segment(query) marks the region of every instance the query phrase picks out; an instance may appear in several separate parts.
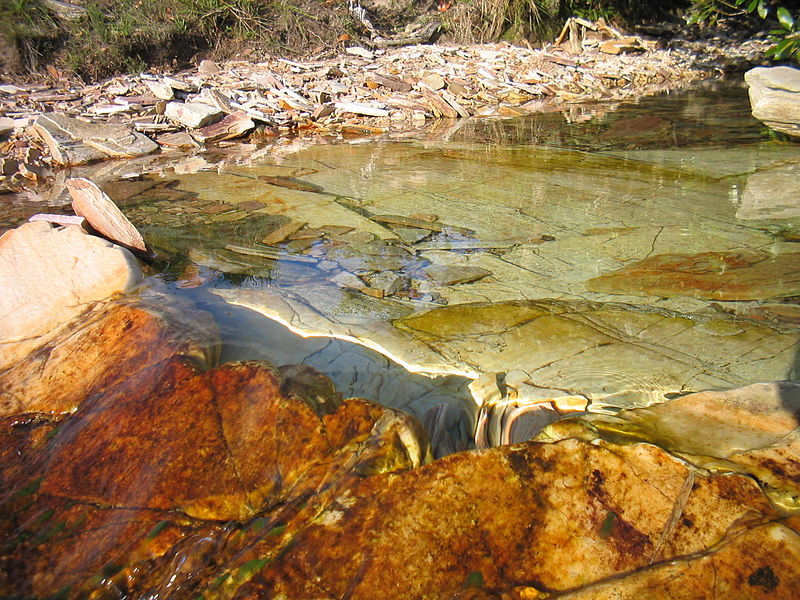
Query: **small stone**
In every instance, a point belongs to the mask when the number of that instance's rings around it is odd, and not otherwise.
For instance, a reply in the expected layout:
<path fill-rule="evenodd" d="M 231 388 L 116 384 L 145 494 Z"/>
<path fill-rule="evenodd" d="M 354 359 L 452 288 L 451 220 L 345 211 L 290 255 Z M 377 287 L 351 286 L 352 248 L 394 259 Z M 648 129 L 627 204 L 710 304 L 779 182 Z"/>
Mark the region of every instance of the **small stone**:
<path fill-rule="evenodd" d="M 338 286 L 344 288 L 348 288 L 362 291 L 367 287 L 360 278 L 352 273 L 346 271 L 342 271 L 332 276 L 330 280 Z"/>
<path fill-rule="evenodd" d="M 393 232 L 404 242 L 408 244 L 414 244 L 425 239 L 430 235 L 429 231 L 416 228 L 401 228 L 393 228 Z"/>
<path fill-rule="evenodd" d="M 381 290 L 386 295 L 392 295 L 400 290 L 408 284 L 408 279 L 390 271 L 384 271 L 365 277 L 368 283 L 371 288 Z"/>
<path fill-rule="evenodd" d="M 334 105 L 337 111 L 369 116 L 382 117 L 389 116 L 390 112 L 382 108 L 367 104 L 352 102 L 336 102 Z"/>
<path fill-rule="evenodd" d="M 172 86 L 161 81 L 145 80 L 145 83 L 155 97 L 162 100 L 172 100 L 174 96 L 174 91 Z"/>
<path fill-rule="evenodd" d="M 255 124 L 253 120 L 243 112 L 232 113 L 227 115 L 219 121 L 192 132 L 192 137 L 201 142 L 214 142 L 241 137 L 255 128 Z"/>
<path fill-rule="evenodd" d="M 192 103 L 169 102 L 166 107 L 164 115 L 186 127 L 193 128 L 202 128 L 221 119 L 224 113 L 218 109 L 209 105 L 196 102 Z"/>
<path fill-rule="evenodd" d="M 170 147 L 185 149 L 190 148 L 199 147 L 192 137 L 188 132 L 182 131 L 181 132 L 171 133 L 162 135 L 157 138 L 157 141 L 160 145 Z"/>
<path fill-rule="evenodd" d="M 362 47 L 358 46 L 351 46 L 344 49 L 347 53 L 352 55 L 357 56 L 364 58 L 368 60 L 373 60 L 375 56 L 374 53 Z"/>
<path fill-rule="evenodd" d="M 275 245 L 283 242 L 291 235 L 295 233 L 304 227 L 306 223 L 299 221 L 291 221 L 279 227 L 274 231 L 262 239 L 261 242 L 266 245 Z"/>
<path fill-rule="evenodd" d="M 437 73 L 428 73 L 420 79 L 420 83 L 424 85 L 433 91 L 437 91 L 442 89 L 445 87 L 446 83 L 443 77 Z"/>
<path fill-rule="evenodd" d="M 217 74 L 221 71 L 218 66 L 215 62 L 208 60 L 202 60 L 198 66 L 198 72 L 204 75 L 212 75 Z"/>

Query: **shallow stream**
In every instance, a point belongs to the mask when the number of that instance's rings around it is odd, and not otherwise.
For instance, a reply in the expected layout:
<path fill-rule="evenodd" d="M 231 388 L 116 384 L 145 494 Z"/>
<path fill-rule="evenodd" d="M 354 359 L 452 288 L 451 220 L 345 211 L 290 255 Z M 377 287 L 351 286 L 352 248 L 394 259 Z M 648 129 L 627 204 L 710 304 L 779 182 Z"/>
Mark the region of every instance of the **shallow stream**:
<path fill-rule="evenodd" d="M 275 364 L 306 363 L 330 376 L 343 396 L 360 396 L 409 411 L 426 423 L 438 456 L 468 447 L 527 439 L 545 423 L 574 411 L 610 413 L 695 391 L 732 388 L 759 381 L 798 380 L 800 328 L 800 145 L 780 139 L 751 117 L 744 88 L 720 86 L 648 98 L 619 107 L 583 106 L 523 118 L 474 120 L 405 140 L 342 142 L 272 153 L 253 164 L 213 163 L 197 173 L 132 176 L 102 186 L 161 256 L 147 285 L 189 297 L 215 316 L 223 335 L 222 360 L 265 359 Z M 0 206 L 0 225 L 10 226 L 41 207 Z"/>

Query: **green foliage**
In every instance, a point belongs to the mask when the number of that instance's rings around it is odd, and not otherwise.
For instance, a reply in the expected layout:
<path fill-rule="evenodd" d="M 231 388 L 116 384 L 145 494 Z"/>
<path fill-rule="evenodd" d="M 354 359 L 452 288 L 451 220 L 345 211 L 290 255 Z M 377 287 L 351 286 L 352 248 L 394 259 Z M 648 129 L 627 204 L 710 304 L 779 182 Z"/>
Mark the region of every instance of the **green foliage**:
<path fill-rule="evenodd" d="M 716 24 L 721 18 L 734 18 L 752 15 L 757 16 L 762 20 L 771 19 L 774 13 L 777 26 L 770 31 L 770 38 L 773 44 L 767 51 L 766 55 L 776 60 L 794 59 L 796 62 L 800 57 L 800 12 L 796 8 L 793 16 L 790 9 L 783 5 L 767 0 L 698 0 L 695 4 L 689 18 L 689 24 L 704 23 Z"/>
<path fill-rule="evenodd" d="M 55 22 L 45 6 L 38 0 L 7 0 L 0 3 L 0 25 L 7 34 L 14 39 L 44 36 L 53 32 L 56 28 Z"/>

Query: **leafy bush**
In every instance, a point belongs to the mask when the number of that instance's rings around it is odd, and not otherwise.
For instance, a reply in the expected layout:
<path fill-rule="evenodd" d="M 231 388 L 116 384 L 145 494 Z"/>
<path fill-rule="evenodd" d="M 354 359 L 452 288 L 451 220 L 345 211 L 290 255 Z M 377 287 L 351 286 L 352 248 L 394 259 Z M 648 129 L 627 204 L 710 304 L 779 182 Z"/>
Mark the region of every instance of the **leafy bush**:
<path fill-rule="evenodd" d="M 800 56 L 800 13 L 795 2 L 790 5 L 779 4 L 765 0 L 700 0 L 695 2 L 689 18 L 689 23 L 716 23 L 723 18 L 733 19 L 749 16 L 756 16 L 762 20 L 770 20 L 776 24 L 769 34 L 774 45 L 768 49 L 767 54 L 776 60 L 793 59 L 797 61 Z M 794 7 L 794 16 L 791 12 Z"/>

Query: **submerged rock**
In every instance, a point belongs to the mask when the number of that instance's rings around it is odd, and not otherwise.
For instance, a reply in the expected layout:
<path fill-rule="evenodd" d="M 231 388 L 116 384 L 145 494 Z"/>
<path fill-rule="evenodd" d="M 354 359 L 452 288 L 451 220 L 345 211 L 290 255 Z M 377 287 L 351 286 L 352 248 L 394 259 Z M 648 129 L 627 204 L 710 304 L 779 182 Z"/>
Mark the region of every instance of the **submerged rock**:
<path fill-rule="evenodd" d="M 755 300 L 789 296 L 800 294 L 800 253 L 787 253 L 774 255 L 761 252 L 708 252 L 697 254 L 673 254 L 655 255 L 615 271 L 590 280 L 585 284 L 589 291 L 616 294 L 652 295 L 664 297 L 690 296 L 695 298 L 730 301 L 735 300 Z"/>
<path fill-rule="evenodd" d="M 134 256 L 127 251 L 100 238 L 88 235 L 86 231 L 76 226 L 53 228 L 48 222 L 38 221 L 23 225 L 4 234 L 0 240 L 0 280 L 3 292 L 0 296 L 0 370 L 6 368 L 29 353 L 45 344 L 57 332 L 59 327 L 89 309 L 93 303 L 131 290 L 141 281 L 142 273 Z"/>
<path fill-rule="evenodd" d="M 649 407 L 622 411 L 615 415 L 586 415 L 580 418 L 565 420 L 550 426 L 538 438 L 549 440 L 568 438 L 595 439 L 598 435 L 618 443 L 635 443 L 644 441 L 657 444 L 701 468 L 739 473 L 751 476 L 762 485 L 767 495 L 782 509 L 800 511 L 800 432 L 798 428 L 800 409 L 800 384 L 789 382 L 757 384 L 726 391 L 710 391 L 691 394 Z"/>
<path fill-rule="evenodd" d="M 745 73 L 745 80 L 749 87 L 749 93 L 753 116 L 762 121 L 771 128 L 791 136 L 800 137 L 800 69 L 784 66 L 776 67 L 757 67 Z"/>

